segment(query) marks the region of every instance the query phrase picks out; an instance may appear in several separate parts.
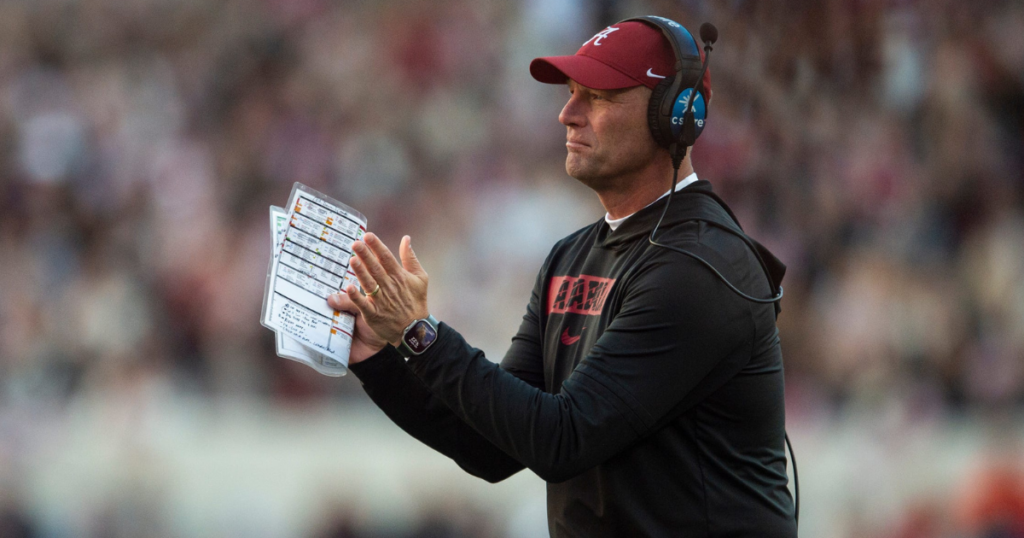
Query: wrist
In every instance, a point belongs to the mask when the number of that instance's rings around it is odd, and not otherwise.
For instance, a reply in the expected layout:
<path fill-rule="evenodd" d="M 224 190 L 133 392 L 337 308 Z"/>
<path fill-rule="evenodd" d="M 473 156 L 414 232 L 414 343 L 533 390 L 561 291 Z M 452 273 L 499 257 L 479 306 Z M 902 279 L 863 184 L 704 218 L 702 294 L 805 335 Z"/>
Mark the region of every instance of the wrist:
<path fill-rule="evenodd" d="M 357 364 L 366 360 L 378 354 L 390 345 L 386 341 L 378 344 L 369 344 L 365 342 L 354 340 L 351 347 L 349 357 L 349 365 Z"/>

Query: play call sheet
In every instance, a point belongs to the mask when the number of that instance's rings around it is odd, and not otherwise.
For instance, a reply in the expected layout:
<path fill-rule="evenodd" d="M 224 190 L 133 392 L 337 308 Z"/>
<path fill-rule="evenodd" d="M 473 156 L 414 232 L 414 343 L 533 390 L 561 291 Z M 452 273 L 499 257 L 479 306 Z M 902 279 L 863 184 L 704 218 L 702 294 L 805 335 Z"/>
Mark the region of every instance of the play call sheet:
<path fill-rule="evenodd" d="M 327 297 L 356 281 L 355 276 L 349 269 L 352 242 L 363 237 L 366 229 L 366 219 L 362 214 L 303 185 L 296 184 L 289 199 L 287 221 L 288 225 L 282 243 L 277 245 L 269 279 L 263 317 L 263 324 L 347 366 L 355 318 L 350 315 L 334 311 L 327 304 Z"/>

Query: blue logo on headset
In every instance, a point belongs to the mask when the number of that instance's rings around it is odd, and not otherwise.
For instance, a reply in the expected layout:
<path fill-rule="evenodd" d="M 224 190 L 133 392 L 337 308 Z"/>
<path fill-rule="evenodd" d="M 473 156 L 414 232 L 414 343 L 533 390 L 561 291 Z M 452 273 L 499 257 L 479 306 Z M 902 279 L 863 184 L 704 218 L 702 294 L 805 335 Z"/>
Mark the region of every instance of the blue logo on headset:
<path fill-rule="evenodd" d="M 679 96 L 674 106 L 671 120 L 673 137 L 678 136 L 681 130 L 683 118 L 692 88 L 686 88 Z M 706 113 L 705 103 L 702 95 L 698 91 L 693 106 L 693 115 L 695 123 L 695 135 L 699 136 L 704 128 Z"/>

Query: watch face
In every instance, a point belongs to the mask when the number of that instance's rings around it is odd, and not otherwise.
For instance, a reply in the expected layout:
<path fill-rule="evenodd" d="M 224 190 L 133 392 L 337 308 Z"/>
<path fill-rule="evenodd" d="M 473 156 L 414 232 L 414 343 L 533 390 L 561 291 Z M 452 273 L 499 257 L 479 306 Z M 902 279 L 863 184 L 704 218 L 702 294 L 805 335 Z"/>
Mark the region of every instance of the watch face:
<path fill-rule="evenodd" d="M 433 327 L 425 320 L 420 320 L 405 334 L 404 341 L 415 354 L 419 354 L 426 350 L 429 346 L 436 339 L 437 334 Z"/>

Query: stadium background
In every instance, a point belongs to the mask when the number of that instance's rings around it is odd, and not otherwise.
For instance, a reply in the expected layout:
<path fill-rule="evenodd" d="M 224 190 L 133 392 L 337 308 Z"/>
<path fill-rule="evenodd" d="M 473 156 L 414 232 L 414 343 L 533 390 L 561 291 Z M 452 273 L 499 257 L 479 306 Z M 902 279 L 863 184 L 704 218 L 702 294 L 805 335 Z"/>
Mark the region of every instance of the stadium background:
<path fill-rule="evenodd" d="M 267 206 L 284 204 L 295 180 L 320 189 L 360 209 L 390 246 L 408 232 L 430 274 L 432 310 L 497 360 L 517 326 L 540 261 L 556 239 L 602 217 L 596 198 L 564 173 L 564 129 L 555 120 L 567 91 L 533 82 L 526 66 L 535 55 L 570 54 L 597 29 L 626 16 L 658 12 L 695 29 L 707 19 L 721 30 L 712 61 L 715 96 L 708 127 L 695 150 L 695 168 L 736 209 L 745 227 L 789 265 L 780 325 L 786 362 L 788 423 L 801 467 L 802 536 L 875 538 L 1020 537 L 1024 528 L 1024 3 L 892 0 L 649 2 L 412 0 L 6 0 L 0 3 L 0 536 L 7 537 L 412 537 L 533 537 L 544 530 L 543 482 L 526 471 L 494 487 L 471 477 L 400 432 L 369 402 L 352 376 L 334 380 L 274 355 L 272 334 L 257 323 L 269 250 Z"/>

